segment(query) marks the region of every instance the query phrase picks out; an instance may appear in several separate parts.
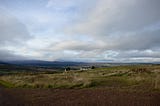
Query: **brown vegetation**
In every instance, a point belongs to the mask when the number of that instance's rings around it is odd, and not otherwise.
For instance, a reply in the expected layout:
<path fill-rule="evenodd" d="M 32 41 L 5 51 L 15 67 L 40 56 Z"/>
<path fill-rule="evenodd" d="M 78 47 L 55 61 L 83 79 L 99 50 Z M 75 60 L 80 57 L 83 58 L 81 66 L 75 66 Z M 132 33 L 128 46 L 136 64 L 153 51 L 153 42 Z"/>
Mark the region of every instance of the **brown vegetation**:
<path fill-rule="evenodd" d="M 95 68 L 94 70 L 80 71 L 70 71 L 66 73 L 46 73 L 42 72 L 38 73 L 21 73 L 5 75 L 0 76 L 0 106 L 11 106 L 24 105 L 31 106 L 29 105 L 37 106 L 41 105 L 62 106 L 129 106 L 159 106 L 160 104 L 159 99 L 160 101 L 160 68 L 159 64 L 154 66 L 123 66 L 103 68 Z"/>

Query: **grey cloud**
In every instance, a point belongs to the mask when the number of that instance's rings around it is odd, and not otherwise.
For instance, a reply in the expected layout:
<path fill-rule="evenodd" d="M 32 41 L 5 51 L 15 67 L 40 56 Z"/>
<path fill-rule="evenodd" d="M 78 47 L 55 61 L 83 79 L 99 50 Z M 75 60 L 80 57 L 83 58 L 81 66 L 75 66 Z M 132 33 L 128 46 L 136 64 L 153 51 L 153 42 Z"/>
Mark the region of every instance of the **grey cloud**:
<path fill-rule="evenodd" d="M 7 12 L 1 9 L 0 10 L 0 43 L 1 45 L 8 44 L 22 43 L 31 37 L 29 34 L 29 32 L 27 30 L 26 26 L 17 19 L 14 16 Z"/>
<path fill-rule="evenodd" d="M 82 41 L 74 40 L 75 41 L 70 40 L 66 40 L 59 42 L 58 42 L 55 44 L 50 45 L 49 49 L 52 50 L 56 51 L 57 50 L 65 50 L 88 51 L 99 50 L 103 51 L 110 50 L 129 50 L 143 50 L 150 49 L 159 48 L 160 44 L 160 38 L 159 33 L 160 35 L 160 30 L 156 30 L 152 31 L 147 31 L 134 33 L 123 35 L 120 34 L 116 36 L 108 36 L 103 39 L 99 40 L 95 40 L 91 42 Z"/>
<path fill-rule="evenodd" d="M 91 51 L 97 49 L 102 49 L 99 47 L 103 44 L 99 44 L 99 42 L 89 42 L 83 41 L 73 40 L 75 41 L 71 40 L 62 40 L 64 41 L 57 42 L 50 45 L 47 49 L 48 50 L 55 51 L 64 50 L 68 50 L 83 51 Z"/>
<path fill-rule="evenodd" d="M 115 37 L 111 37 L 114 39 L 109 39 L 111 38 L 107 39 L 106 37 L 107 40 L 105 41 L 108 41 L 108 45 L 106 45 L 106 49 L 119 50 L 140 50 L 151 49 L 156 48 L 158 47 L 159 49 L 160 43 L 160 30 L 155 30 L 157 31 L 147 31 L 133 34 L 125 35 L 120 35 Z"/>
<path fill-rule="evenodd" d="M 160 10 L 159 4 L 160 6 L 160 1 L 158 0 L 140 0 L 142 1 L 136 0 L 115 0 L 117 1 L 109 0 L 98 0 L 96 6 L 92 8 L 93 9 L 88 11 L 87 10 L 88 14 L 84 16 L 82 15 L 83 18 L 79 20 L 80 21 L 76 23 L 72 26 L 68 28 L 66 32 L 68 32 L 73 35 L 80 34 L 90 35 L 90 37 L 94 38 L 95 42 L 100 41 L 102 45 L 95 43 L 97 47 L 91 49 L 93 50 L 98 48 L 102 50 L 102 52 L 108 50 L 115 50 L 113 51 L 120 50 L 144 50 L 148 49 L 159 48 L 160 44 L 160 27 L 156 24 L 160 22 L 160 14 L 159 10 Z M 91 47 L 86 45 L 81 49 L 84 49 L 88 47 Z M 156 28 L 152 28 L 152 30 L 149 28 L 152 26 L 156 26 Z"/>
<path fill-rule="evenodd" d="M 119 54 L 115 57 L 119 58 L 117 57 L 126 58 L 160 58 L 159 50 L 144 50 L 140 51 L 136 50 L 131 50 L 133 51 L 119 51 Z"/>
<path fill-rule="evenodd" d="M 160 14 L 159 9 L 160 1 L 158 0 L 115 0 L 117 1 L 109 0 L 98 0 L 96 5 L 91 9 L 81 12 L 79 20 L 65 29 L 65 33 L 71 34 L 74 36 L 82 35 L 86 35 L 90 36 L 93 40 L 93 42 L 89 42 L 78 40 L 72 39 L 69 41 L 66 40 L 50 45 L 48 51 L 53 52 L 58 52 L 56 51 L 62 52 L 67 50 L 71 51 L 70 54 L 62 54 L 62 53 L 55 55 L 62 59 L 71 58 L 71 57 L 77 59 L 103 60 L 124 61 L 151 61 L 152 58 L 154 62 L 159 60 L 160 35 L 160 27 L 156 24 L 160 22 Z M 151 26 L 156 26 L 156 28 L 151 28 Z M 77 52 L 78 53 L 73 55 L 73 52 Z M 151 50 L 153 52 L 147 52 Z"/>
<path fill-rule="evenodd" d="M 89 5 L 89 10 L 88 8 L 82 9 L 77 5 L 75 1 L 71 0 L 68 4 L 64 4 L 56 0 L 59 5 L 53 4 L 54 0 L 50 0 L 50 4 L 48 4 L 49 9 L 50 8 L 55 5 L 59 7 L 65 11 L 66 9 L 74 4 L 74 6 L 78 6 L 79 9 L 77 14 L 76 19 L 72 20 L 73 18 L 70 21 L 69 26 L 67 22 L 67 28 L 60 31 L 67 37 L 61 39 L 57 42 L 51 41 L 48 43 L 51 45 L 39 49 L 35 47 L 34 50 L 31 46 L 32 50 L 30 51 L 36 51 L 41 55 L 36 57 L 48 60 L 56 59 L 67 60 L 99 60 L 122 61 L 139 61 L 147 61 L 153 59 L 154 61 L 158 61 L 160 57 L 160 26 L 156 24 L 160 22 L 160 0 L 101 0 L 97 0 L 97 5 Z M 12 44 L 14 45 L 18 45 L 26 40 L 30 38 L 29 33 L 24 25 L 18 20 L 13 16 L 3 11 L 0 11 L 0 43 L 0 47 L 4 45 L 7 46 Z M 92 41 L 88 41 L 85 39 L 79 39 L 71 36 L 81 36 L 79 35 L 87 36 L 86 38 L 90 37 Z M 16 55 L 10 55 L 14 53 L 11 53 L 4 50 L 3 57 L 8 57 L 5 54 L 9 53 L 8 56 L 9 57 L 16 57 Z M 0 51 L 0 56 L 2 53 L 2 51 Z M 65 27 L 64 25 L 62 29 Z"/>
<path fill-rule="evenodd" d="M 24 46 L 26 41 L 30 39 L 31 37 L 25 25 L 22 23 L 15 17 L 6 11 L 2 9 L 0 9 L 0 60 L 4 60 L 7 59 L 5 60 L 19 59 L 23 57 L 24 56 L 21 56 L 15 55 L 14 51 L 8 49 L 8 47 L 13 47 L 19 49 L 17 48 L 22 47 Z"/>
<path fill-rule="evenodd" d="M 115 0 L 117 1 L 109 0 L 98 0 L 97 3 L 98 4 L 94 7 L 93 7 L 92 11 L 89 10 L 87 15 L 85 16 L 82 15 L 82 19 L 78 20 L 80 21 L 78 22 L 73 25 L 74 26 L 70 28 L 69 27 L 67 31 L 74 34 L 78 33 L 83 34 L 85 34 L 98 37 L 107 36 L 112 33 L 115 32 L 126 32 L 131 31 L 138 30 L 155 23 L 159 21 L 160 17 L 159 8 L 160 1 L 158 0 L 140 0 L 142 1 L 136 0 L 129 0 L 131 1 L 125 0 Z"/>
<path fill-rule="evenodd" d="M 26 57 L 20 56 L 15 54 L 11 51 L 7 50 L 0 50 L 0 61 L 13 60 L 20 60 L 29 59 Z"/>

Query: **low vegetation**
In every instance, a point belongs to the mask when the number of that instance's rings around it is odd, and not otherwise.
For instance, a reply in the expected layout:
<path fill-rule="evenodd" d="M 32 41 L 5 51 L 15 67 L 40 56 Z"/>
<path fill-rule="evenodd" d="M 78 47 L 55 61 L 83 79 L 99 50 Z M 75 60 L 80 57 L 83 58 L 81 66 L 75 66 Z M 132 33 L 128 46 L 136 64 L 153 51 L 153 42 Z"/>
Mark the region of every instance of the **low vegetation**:
<path fill-rule="evenodd" d="M 6 87 L 25 88 L 102 88 L 100 87 L 107 88 L 125 89 L 140 90 L 160 90 L 160 66 L 158 65 L 138 65 L 136 66 L 118 66 L 102 68 L 95 68 L 90 70 L 84 71 L 76 71 L 60 72 L 46 73 L 48 72 L 24 73 L 20 73 L 4 75 L 0 76 L 0 84 Z"/>

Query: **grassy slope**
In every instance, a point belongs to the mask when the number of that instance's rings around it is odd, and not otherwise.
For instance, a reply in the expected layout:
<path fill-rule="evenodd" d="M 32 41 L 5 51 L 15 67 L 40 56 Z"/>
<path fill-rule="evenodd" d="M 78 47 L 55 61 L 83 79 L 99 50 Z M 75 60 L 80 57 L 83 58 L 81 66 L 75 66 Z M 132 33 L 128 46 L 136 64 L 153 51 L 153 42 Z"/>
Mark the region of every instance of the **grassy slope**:
<path fill-rule="evenodd" d="M 0 86 L 3 87 L 9 88 L 13 88 L 14 86 L 12 83 L 1 80 L 0 81 Z"/>
<path fill-rule="evenodd" d="M 138 66 L 120 66 L 116 67 L 100 68 L 95 69 L 81 72 L 82 71 L 71 71 L 67 73 L 57 73 L 49 74 L 45 73 L 30 74 L 26 73 L 1 76 L 0 78 L 0 82 L 4 85 L 10 85 L 5 87 L 10 87 L 30 88 L 102 88 L 100 87 L 107 88 L 119 88 L 128 89 L 145 90 L 143 89 L 154 90 L 152 89 L 160 90 L 160 66 L 146 66 L 140 65 Z"/>

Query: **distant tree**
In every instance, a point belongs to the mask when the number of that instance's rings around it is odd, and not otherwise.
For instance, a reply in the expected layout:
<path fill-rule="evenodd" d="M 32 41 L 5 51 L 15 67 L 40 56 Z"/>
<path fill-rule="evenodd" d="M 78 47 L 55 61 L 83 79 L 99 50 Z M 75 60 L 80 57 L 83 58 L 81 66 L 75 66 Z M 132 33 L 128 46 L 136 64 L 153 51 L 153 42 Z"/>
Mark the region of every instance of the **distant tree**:
<path fill-rule="evenodd" d="M 66 71 L 70 71 L 71 69 L 72 68 L 68 67 L 67 66 Z"/>
<path fill-rule="evenodd" d="M 92 66 L 91 69 L 95 69 L 95 66 Z"/>

